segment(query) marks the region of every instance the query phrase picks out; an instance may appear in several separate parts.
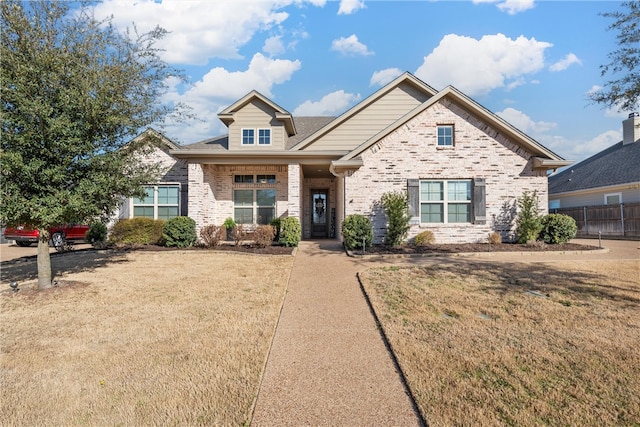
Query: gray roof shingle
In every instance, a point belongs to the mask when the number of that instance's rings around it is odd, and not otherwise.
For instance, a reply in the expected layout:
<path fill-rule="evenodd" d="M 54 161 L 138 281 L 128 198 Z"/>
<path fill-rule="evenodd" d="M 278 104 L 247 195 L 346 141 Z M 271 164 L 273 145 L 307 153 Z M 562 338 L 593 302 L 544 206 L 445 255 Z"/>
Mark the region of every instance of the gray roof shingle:
<path fill-rule="evenodd" d="M 555 194 L 634 182 L 640 182 L 640 142 L 624 145 L 620 142 L 577 164 L 570 167 L 559 173 L 549 177 L 548 186 L 550 194 Z"/>

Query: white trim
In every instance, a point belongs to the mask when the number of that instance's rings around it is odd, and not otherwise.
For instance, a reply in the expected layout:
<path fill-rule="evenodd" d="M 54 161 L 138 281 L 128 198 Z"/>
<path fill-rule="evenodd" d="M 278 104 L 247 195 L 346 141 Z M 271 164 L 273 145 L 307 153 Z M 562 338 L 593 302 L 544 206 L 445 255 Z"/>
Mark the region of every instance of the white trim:
<path fill-rule="evenodd" d="M 472 215 L 473 203 L 473 188 L 471 179 L 420 179 L 418 185 L 419 198 L 418 202 L 419 204 L 418 214 L 421 225 L 448 224 L 471 224 L 473 221 Z M 452 182 L 466 182 L 471 193 L 468 200 L 448 200 L 448 184 Z M 437 204 L 442 205 L 443 210 L 442 213 L 443 222 L 422 222 L 422 204 Z M 448 208 L 450 204 L 465 204 L 469 206 L 468 213 L 469 217 L 469 221 L 461 222 L 449 222 L 448 217 Z M 423 201 L 422 196 L 422 184 L 427 182 L 436 183 L 442 183 L 442 200 L 431 200 Z"/>
<path fill-rule="evenodd" d="M 257 128 L 256 136 L 256 145 L 259 146 L 270 146 L 272 145 L 273 133 L 271 128 Z M 263 131 L 269 131 L 269 140 L 268 144 L 260 143 L 260 132 Z"/>
<path fill-rule="evenodd" d="M 178 200 L 177 207 L 178 211 L 176 216 L 181 216 L 181 210 L 182 184 L 178 182 L 163 182 L 159 183 L 151 184 L 146 184 L 142 187 L 153 187 L 153 204 L 146 205 L 142 204 L 134 204 L 134 197 L 129 197 L 129 209 L 128 218 L 135 218 L 134 211 L 136 206 L 147 207 L 153 207 L 153 219 L 156 220 L 158 219 L 158 207 L 175 207 L 175 204 L 158 204 L 158 187 L 174 187 L 178 189 Z"/>
<path fill-rule="evenodd" d="M 620 192 L 617 192 L 613 193 L 605 193 L 604 196 L 604 205 L 613 205 L 622 203 L 622 193 Z M 618 203 L 611 203 L 613 204 L 607 203 L 607 198 L 612 196 L 618 196 Z"/>
<path fill-rule="evenodd" d="M 255 146 L 256 144 L 256 129 L 254 128 L 242 128 L 241 131 L 240 145 L 243 146 Z M 252 142 L 250 143 L 246 143 L 244 142 L 245 138 L 244 133 L 245 135 L 245 131 L 252 131 L 253 133 L 252 138 Z"/>

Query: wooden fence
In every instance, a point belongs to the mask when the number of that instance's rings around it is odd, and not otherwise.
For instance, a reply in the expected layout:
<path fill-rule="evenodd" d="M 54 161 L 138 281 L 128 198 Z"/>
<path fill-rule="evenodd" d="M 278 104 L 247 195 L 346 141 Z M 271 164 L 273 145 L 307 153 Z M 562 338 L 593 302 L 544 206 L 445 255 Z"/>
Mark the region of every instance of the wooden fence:
<path fill-rule="evenodd" d="M 574 208 L 563 208 L 550 210 L 550 213 L 558 213 L 567 215 L 574 218 L 578 227 L 577 237 L 584 236 L 596 236 L 600 234 L 604 236 L 640 237 L 640 203 L 634 203 L 632 204 L 625 204 L 594 206 L 589 206 Z"/>

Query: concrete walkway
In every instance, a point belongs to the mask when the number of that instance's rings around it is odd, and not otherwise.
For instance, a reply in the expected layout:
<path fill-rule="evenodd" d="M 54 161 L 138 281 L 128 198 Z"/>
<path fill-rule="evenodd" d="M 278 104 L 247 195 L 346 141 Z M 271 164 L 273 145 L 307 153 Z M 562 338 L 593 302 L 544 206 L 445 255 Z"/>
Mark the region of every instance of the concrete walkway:
<path fill-rule="evenodd" d="M 334 241 L 303 241 L 298 248 L 286 296 L 255 407 L 252 426 L 409 426 L 422 424 L 378 329 L 360 288 L 356 275 L 360 260 L 345 256 L 341 243 Z"/>

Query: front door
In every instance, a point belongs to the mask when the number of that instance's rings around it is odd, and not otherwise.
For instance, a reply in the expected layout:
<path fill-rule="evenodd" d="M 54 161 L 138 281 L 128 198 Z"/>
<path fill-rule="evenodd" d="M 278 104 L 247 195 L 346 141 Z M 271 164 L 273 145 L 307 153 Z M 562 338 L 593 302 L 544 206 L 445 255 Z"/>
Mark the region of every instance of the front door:
<path fill-rule="evenodd" d="M 328 207 L 327 190 L 312 190 L 311 194 L 312 212 L 311 219 L 312 217 L 311 238 L 326 238 L 328 235 L 328 218 L 327 211 Z"/>

